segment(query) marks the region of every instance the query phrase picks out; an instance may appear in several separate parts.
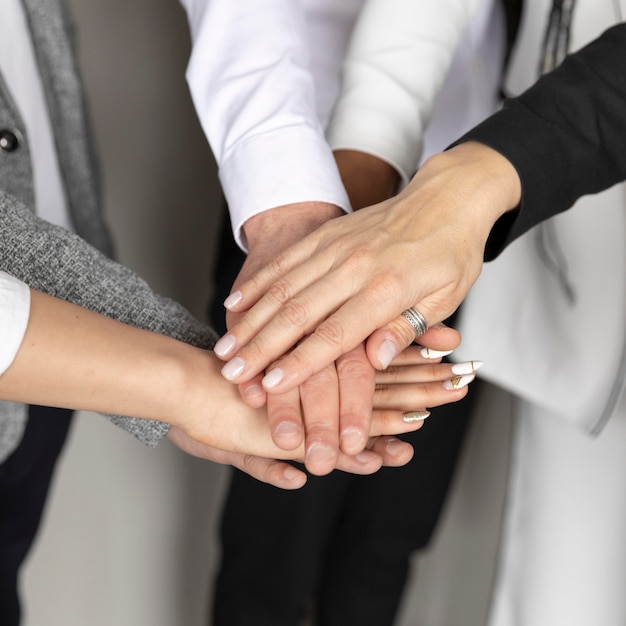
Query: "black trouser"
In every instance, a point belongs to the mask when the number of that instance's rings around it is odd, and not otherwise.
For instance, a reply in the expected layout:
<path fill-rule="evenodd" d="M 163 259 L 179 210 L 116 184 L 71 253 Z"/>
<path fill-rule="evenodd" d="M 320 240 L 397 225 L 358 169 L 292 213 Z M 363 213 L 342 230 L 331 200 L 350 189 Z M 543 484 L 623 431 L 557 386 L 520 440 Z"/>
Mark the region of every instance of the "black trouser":
<path fill-rule="evenodd" d="M 20 605 L 18 591 L 18 576 L 20 567 L 25 558 L 36 535 L 44 508 L 47 494 L 56 463 L 65 442 L 70 426 L 72 411 L 36 406 L 30 406 L 29 417 L 23 437 L 18 447 L 0 467 L 0 625 L 5 626 L 18 626 L 20 619 Z"/>
<path fill-rule="evenodd" d="M 336 471 L 325 477 L 310 476 L 305 488 L 295 491 L 283 491 L 261 483 L 238 471 L 234 470 L 221 521 L 222 560 L 214 591 L 214 612 L 212 626 L 297 626 L 304 615 L 313 608 L 319 626 L 387 626 L 392 625 L 406 581 L 411 554 L 428 544 L 439 517 L 447 493 L 477 390 L 475 382 L 467 397 L 461 403 L 435 408 L 421 430 L 406 437 L 415 447 L 415 458 L 404 468 L 384 468 L 372 476 L 356 476 Z M 225 220 L 216 276 L 216 295 L 211 314 L 215 327 L 223 331 L 223 302 L 243 260 L 243 255 L 233 242 L 229 222 Z"/>

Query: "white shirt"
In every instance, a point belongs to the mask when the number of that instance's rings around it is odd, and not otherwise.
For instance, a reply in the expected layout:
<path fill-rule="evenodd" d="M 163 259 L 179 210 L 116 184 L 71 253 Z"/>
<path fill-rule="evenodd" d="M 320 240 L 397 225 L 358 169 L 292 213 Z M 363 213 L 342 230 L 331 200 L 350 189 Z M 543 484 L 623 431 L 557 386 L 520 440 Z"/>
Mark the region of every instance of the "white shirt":
<path fill-rule="evenodd" d="M 26 284 L 4 272 L 0 271 L 0 376 L 11 365 L 23 340 L 28 322 L 30 303 L 30 290 Z"/>
<path fill-rule="evenodd" d="M 432 111 L 433 99 L 448 73 L 459 40 L 480 7 L 493 6 L 491 0 L 287 0 L 181 0 L 189 16 L 193 47 L 187 77 L 198 115 L 218 163 L 220 180 L 229 205 L 235 238 L 245 250 L 241 227 L 253 214 L 281 205 L 312 200 L 332 203 L 347 211 L 351 210 L 324 132 L 339 91 L 342 65 L 354 26 L 360 37 L 352 42 L 351 59 L 369 58 L 380 49 L 393 53 L 374 59 L 367 85 L 357 94 L 346 93 L 348 114 L 343 119 L 348 120 L 365 100 L 402 102 L 401 114 L 411 116 L 410 123 L 399 132 L 391 133 L 394 117 L 387 117 L 388 106 L 375 117 L 385 125 L 370 125 L 370 137 L 387 137 L 389 146 L 367 148 L 396 166 L 405 178 L 416 168 L 423 144 L 421 134 Z M 345 133 L 339 133 L 343 120 L 332 126 L 334 147 L 345 147 L 364 133 L 362 124 L 349 124 Z M 390 92 L 378 91 L 371 74 L 383 75 L 391 68 L 392 83 L 399 75 L 404 83 Z M 468 43 L 482 42 L 487 20 L 481 21 Z M 413 106 L 425 108 L 417 112 L 422 125 L 399 140 L 408 127 L 415 127 Z M 463 52 L 473 60 L 473 48 Z M 390 145 L 392 156 L 384 155 Z M 401 24 L 413 26 L 397 30 Z"/>

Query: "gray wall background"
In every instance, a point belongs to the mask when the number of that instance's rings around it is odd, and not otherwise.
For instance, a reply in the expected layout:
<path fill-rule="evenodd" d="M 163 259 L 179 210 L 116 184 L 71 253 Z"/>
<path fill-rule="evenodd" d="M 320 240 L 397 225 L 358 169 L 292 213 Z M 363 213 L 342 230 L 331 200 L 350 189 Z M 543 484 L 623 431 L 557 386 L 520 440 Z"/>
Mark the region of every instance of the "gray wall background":
<path fill-rule="evenodd" d="M 76 420 L 66 452 L 59 466 L 41 532 L 24 570 L 22 581 L 26 626 L 174 626 L 206 626 L 211 584 L 219 549 L 216 537 L 220 506 L 228 478 L 228 469 L 187 457 L 166 443 L 150 451 L 97 415 L 82 413 Z M 210 275 L 215 241 L 220 222 L 220 194 L 213 161 L 193 111 L 184 77 L 189 47 L 185 14 L 175 0 L 70 0 L 79 28 L 81 59 L 101 157 L 107 214 L 117 243 L 119 260 L 140 273 L 156 290 L 179 300 L 203 320 L 211 292 Z M 509 399 L 498 391 L 484 397 L 469 438 L 452 495 L 433 547 L 415 560 L 415 575 L 407 592 L 398 626 L 480 626 L 484 624 L 500 522 L 509 430 Z M 419 497 L 419 493 L 406 493 L 407 498 Z"/>

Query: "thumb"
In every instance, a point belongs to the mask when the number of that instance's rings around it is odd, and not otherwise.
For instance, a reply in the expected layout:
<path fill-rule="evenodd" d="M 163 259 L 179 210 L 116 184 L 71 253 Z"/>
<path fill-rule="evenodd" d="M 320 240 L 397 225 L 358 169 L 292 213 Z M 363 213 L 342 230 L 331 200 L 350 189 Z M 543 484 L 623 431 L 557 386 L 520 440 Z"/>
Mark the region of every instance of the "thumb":
<path fill-rule="evenodd" d="M 373 332 L 366 342 L 366 353 L 371 363 L 376 369 L 383 370 L 390 364 L 395 357 L 413 343 L 417 342 L 421 345 L 437 353 L 445 352 L 449 353 L 458 347 L 461 342 L 461 336 L 459 332 L 441 323 L 434 324 L 418 337 L 413 327 L 404 316 L 399 316 L 383 327 Z"/>

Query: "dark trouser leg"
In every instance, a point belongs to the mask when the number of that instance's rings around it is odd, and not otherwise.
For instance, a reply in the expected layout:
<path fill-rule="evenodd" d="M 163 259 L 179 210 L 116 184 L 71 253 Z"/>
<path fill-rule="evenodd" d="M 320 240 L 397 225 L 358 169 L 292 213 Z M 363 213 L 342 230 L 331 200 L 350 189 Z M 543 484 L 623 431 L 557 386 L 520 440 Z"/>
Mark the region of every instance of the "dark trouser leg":
<path fill-rule="evenodd" d="M 438 521 L 449 487 L 469 419 L 472 403 L 478 389 L 474 387 L 462 402 L 435 408 L 422 429 L 406 438 L 415 446 L 415 456 L 407 466 L 400 468 L 384 468 L 371 477 L 354 477 L 343 508 L 341 523 L 336 530 L 328 550 L 328 560 L 320 585 L 318 608 L 318 626 L 344 626 L 349 623 L 364 626 L 392 626 L 406 581 L 411 555 L 428 544 Z"/>
<path fill-rule="evenodd" d="M 19 569 L 31 546 L 38 529 L 55 465 L 67 436 L 72 415 L 71 411 L 36 406 L 32 406 L 23 438 L 19 446 L 4 463 L 0 464 L 0 625 L 5 626 L 17 626 L 20 621 L 20 607 L 18 593 L 18 579 Z"/>
<path fill-rule="evenodd" d="M 222 560 L 214 595 L 214 626 L 296 626 L 308 610 L 318 579 L 322 575 L 327 547 L 336 526 L 351 484 L 351 476 L 338 472 L 325 477 L 311 477 L 302 490 L 286 492 L 261 483 L 240 472 L 234 472 L 221 523 Z"/>

